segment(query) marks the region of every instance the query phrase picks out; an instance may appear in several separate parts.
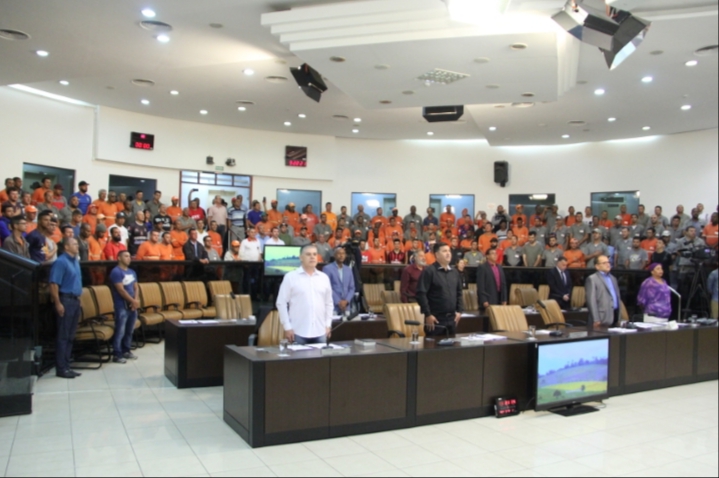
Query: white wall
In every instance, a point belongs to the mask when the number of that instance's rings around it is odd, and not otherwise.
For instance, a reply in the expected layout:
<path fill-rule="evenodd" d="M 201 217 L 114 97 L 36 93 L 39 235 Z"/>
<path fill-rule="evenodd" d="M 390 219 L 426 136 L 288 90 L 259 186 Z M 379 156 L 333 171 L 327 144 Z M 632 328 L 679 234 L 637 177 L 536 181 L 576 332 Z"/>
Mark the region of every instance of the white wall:
<path fill-rule="evenodd" d="M 399 208 L 404 211 L 414 204 L 423 209 L 428 203 L 430 194 L 475 194 L 477 209 L 486 209 L 489 204 L 507 204 L 508 194 L 555 193 L 562 209 L 573 204 L 578 210 L 589 204 L 590 193 L 617 190 L 641 190 L 643 202 L 649 207 L 660 204 L 670 211 L 680 202 L 690 207 L 702 201 L 712 211 L 719 195 L 719 138 L 716 130 L 628 141 L 545 147 L 491 148 L 485 142 L 401 141 L 379 141 L 256 131 L 171 120 L 101 107 L 98 117 L 97 160 L 93 156 L 95 109 L 69 105 L 0 87 L 0 159 L 4 176 L 20 175 L 23 162 L 52 165 L 78 170 L 77 179 L 90 181 L 92 191 L 107 187 L 109 174 L 155 178 L 166 197 L 179 193 L 179 169 L 205 170 L 204 157 L 212 154 L 218 164 L 228 157 L 237 158 L 238 166 L 225 171 L 254 176 L 254 198 L 275 197 L 277 188 L 323 190 L 323 201 L 332 201 L 336 206 L 349 205 L 351 192 L 397 192 Z M 284 167 L 284 149 L 286 145 L 309 146 L 309 165 L 306 169 Z M 129 145 L 130 130 L 157 134 L 156 150 L 152 152 L 130 150 Z M 494 161 L 509 161 L 510 181 L 505 189 L 493 183 L 493 165 Z"/>

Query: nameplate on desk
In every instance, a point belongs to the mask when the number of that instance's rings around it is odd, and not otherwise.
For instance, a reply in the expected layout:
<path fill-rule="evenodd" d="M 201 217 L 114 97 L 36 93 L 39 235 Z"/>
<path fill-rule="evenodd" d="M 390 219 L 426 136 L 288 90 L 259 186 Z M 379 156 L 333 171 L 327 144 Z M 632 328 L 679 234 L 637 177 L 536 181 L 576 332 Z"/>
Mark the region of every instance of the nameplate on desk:
<path fill-rule="evenodd" d="M 368 348 L 377 346 L 376 345 L 376 341 L 372 339 L 356 339 L 355 341 L 355 345 L 359 345 L 357 346 Z"/>
<path fill-rule="evenodd" d="M 340 347 L 331 345 L 329 348 L 321 348 L 321 356 L 330 356 L 347 355 L 351 353 L 351 349 L 348 347 Z"/>
<path fill-rule="evenodd" d="M 576 332 L 570 333 L 568 337 L 571 339 L 575 339 L 586 338 L 589 336 L 588 332 L 584 331 L 585 332 Z"/>

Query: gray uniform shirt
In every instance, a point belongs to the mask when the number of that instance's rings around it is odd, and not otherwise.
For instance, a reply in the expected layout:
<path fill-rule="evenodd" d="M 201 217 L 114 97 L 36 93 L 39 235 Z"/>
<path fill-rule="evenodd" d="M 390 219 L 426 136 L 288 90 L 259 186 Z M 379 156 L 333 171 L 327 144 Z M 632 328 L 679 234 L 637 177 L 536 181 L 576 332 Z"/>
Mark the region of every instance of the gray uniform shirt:
<path fill-rule="evenodd" d="M 537 240 L 534 245 L 529 242 L 522 247 L 527 259 L 525 265 L 527 267 L 534 267 L 537 260 L 542 254 L 545 247 L 544 243 L 541 243 Z M 541 263 L 539 266 L 541 267 Z"/>
<path fill-rule="evenodd" d="M 545 249 L 542 253 L 542 257 L 544 261 L 544 266 L 548 268 L 555 267 L 557 263 L 559 258 L 563 256 L 563 251 L 558 248 L 554 249 Z"/>
<path fill-rule="evenodd" d="M 311 244 L 311 242 L 308 238 L 304 238 L 300 236 L 296 236 L 292 241 L 292 245 L 295 246 L 305 246 Z"/>
<path fill-rule="evenodd" d="M 483 254 L 479 251 L 475 252 L 470 251 L 465 254 L 464 258 L 467 262 L 467 265 L 471 267 L 476 267 L 483 263 L 485 259 Z"/>
<path fill-rule="evenodd" d="M 633 240 L 630 236 L 626 239 L 619 239 L 615 245 L 617 258 L 617 268 L 625 268 L 625 264 L 628 259 L 630 254 L 632 250 L 632 244 Z"/>
<path fill-rule="evenodd" d="M 584 223 L 577 223 L 571 226 L 571 234 L 573 238 L 579 240 L 577 241 L 582 241 L 588 234 L 589 230 L 589 226 Z"/>
<path fill-rule="evenodd" d="M 610 243 L 612 246 L 617 247 L 617 243 L 621 238 L 621 231 L 623 227 L 613 227 L 609 229 L 609 233 Z"/>
<path fill-rule="evenodd" d="M 645 214 L 642 214 L 638 215 L 638 224 L 642 225 L 645 229 L 648 227 L 651 221 L 651 217 L 649 215 Z"/>
<path fill-rule="evenodd" d="M 629 253 L 628 257 L 630 270 L 642 270 L 646 261 L 648 260 L 648 255 L 646 250 L 640 248 L 639 250 L 632 249 Z"/>
<path fill-rule="evenodd" d="M 515 267 L 522 263 L 523 259 L 523 255 L 524 251 L 523 248 L 518 246 L 516 250 L 510 247 L 504 251 L 505 256 L 505 260 L 508 265 Z"/>
<path fill-rule="evenodd" d="M 567 239 L 569 235 L 569 230 L 570 229 L 565 226 L 561 226 L 563 227 L 557 228 L 553 231 L 553 234 L 555 234 L 557 241 L 558 245 L 565 246 L 567 242 Z"/>
<path fill-rule="evenodd" d="M 324 235 L 327 239 L 332 236 L 332 230 L 330 226 L 329 225 L 320 223 L 315 226 L 314 229 L 313 234 L 314 232 L 315 237 L 319 237 L 320 235 Z"/>
<path fill-rule="evenodd" d="M 415 223 L 419 232 L 422 229 L 423 225 L 423 219 L 421 216 L 414 214 L 416 215 L 408 214 L 410 215 L 405 216 L 403 220 L 403 224 L 406 230 L 409 230 L 409 224 L 411 223 Z"/>
<path fill-rule="evenodd" d="M 323 260 L 326 265 L 330 262 L 331 254 L 331 248 L 328 243 L 321 243 L 317 242 L 314 244 L 317 249 L 318 253 Z"/>
<path fill-rule="evenodd" d="M 544 245 L 548 244 L 547 243 L 548 237 L 548 230 L 546 227 L 542 226 L 540 227 L 534 227 L 530 229 L 530 232 L 535 232 L 537 241 L 538 242 Z"/>
<path fill-rule="evenodd" d="M 603 242 L 599 242 L 597 245 L 591 242 L 584 245 L 581 249 L 585 256 L 589 256 L 598 252 L 602 255 L 608 255 L 608 246 Z M 594 268 L 595 266 L 596 258 L 587 261 L 587 268 Z"/>

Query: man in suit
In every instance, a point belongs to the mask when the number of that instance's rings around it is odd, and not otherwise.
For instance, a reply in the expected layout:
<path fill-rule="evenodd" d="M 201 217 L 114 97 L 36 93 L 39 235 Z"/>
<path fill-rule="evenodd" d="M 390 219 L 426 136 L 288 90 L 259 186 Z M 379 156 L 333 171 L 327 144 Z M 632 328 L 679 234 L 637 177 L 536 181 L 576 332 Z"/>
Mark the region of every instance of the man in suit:
<path fill-rule="evenodd" d="M 568 262 L 565 256 L 560 256 L 557 261 L 556 267 L 552 268 L 547 271 L 547 282 L 550 289 L 549 298 L 557 301 L 562 310 L 569 310 L 571 307 L 570 301 L 573 287 L 571 278 L 567 270 Z"/>
<path fill-rule="evenodd" d="M 203 244 L 198 241 L 198 231 L 194 228 L 189 231 L 189 239 L 183 247 L 183 252 L 185 256 L 185 260 L 194 263 L 192 266 L 187 268 L 187 277 L 188 279 L 204 277 L 204 270 L 203 266 L 209 263 L 208 255 Z"/>
<path fill-rule="evenodd" d="M 334 255 L 335 261 L 324 268 L 323 271 L 329 278 L 332 289 L 332 293 L 335 313 L 339 315 L 343 315 L 350 311 L 352 299 L 354 298 L 355 290 L 354 271 L 349 267 L 345 265 L 346 255 L 346 250 L 342 247 L 336 247 Z"/>
<path fill-rule="evenodd" d="M 508 296 L 506 279 L 503 268 L 497 262 L 497 249 L 490 249 L 487 253 L 487 262 L 479 266 L 477 273 L 477 290 L 480 307 L 485 310 L 491 305 L 506 305 Z"/>
<path fill-rule="evenodd" d="M 587 278 L 585 284 L 587 304 L 590 318 L 589 325 L 598 328 L 602 326 L 611 326 L 615 325 L 619 322 L 620 306 L 620 295 L 618 282 L 616 278 L 610 274 L 611 268 L 611 264 L 607 256 L 602 255 L 597 258 L 595 266 L 598 271 Z"/>

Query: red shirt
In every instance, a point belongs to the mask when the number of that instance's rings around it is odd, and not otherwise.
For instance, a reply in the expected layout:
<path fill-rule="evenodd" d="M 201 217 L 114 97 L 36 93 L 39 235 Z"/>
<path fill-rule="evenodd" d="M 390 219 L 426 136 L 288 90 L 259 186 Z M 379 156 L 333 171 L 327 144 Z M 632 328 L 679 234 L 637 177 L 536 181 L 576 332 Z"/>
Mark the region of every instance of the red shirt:
<path fill-rule="evenodd" d="M 401 301 L 404 303 L 408 303 L 410 299 L 415 299 L 417 286 L 419 282 L 422 272 L 423 271 L 413 264 L 404 269 L 401 278 L 401 287 L 400 291 L 401 295 Z"/>
<path fill-rule="evenodd" d="M 403 264 L 405 263 L 406 255 L 404 251 L 396 252 L 393 250 L 387 254 L 387 262 L 391 264 Z"/>
<path fill-rule="evenodd" d="M 189 211 L 189 215 L 194 221 L 203 220 L 206 218 L 205 212 L 202 208 L 194 209 L 190 208 Z"/>
<path fill-rule="evenodd" d="M 123 251 L 127 250 L 126 246 L 122 243 L 116 243 L 110 240 L 105 247 L 104 252 L 106 260 L 110 261 L 114 261 L 118 259 L 118 254 Z"/>

